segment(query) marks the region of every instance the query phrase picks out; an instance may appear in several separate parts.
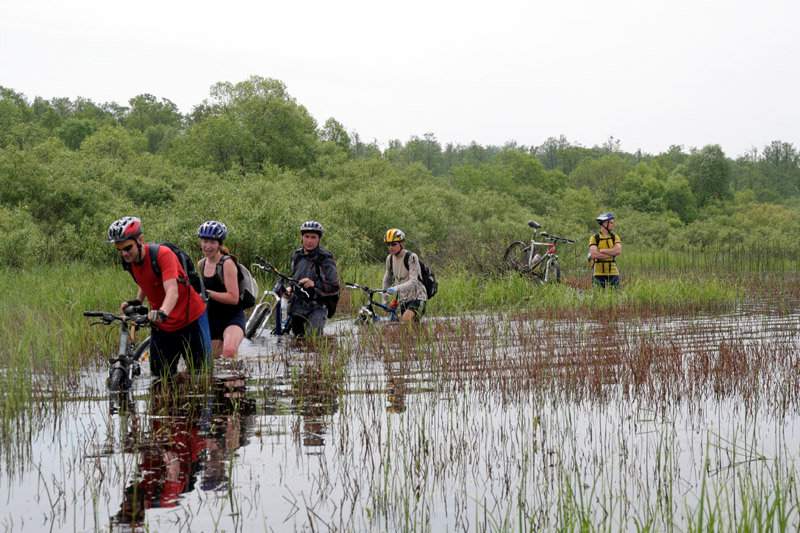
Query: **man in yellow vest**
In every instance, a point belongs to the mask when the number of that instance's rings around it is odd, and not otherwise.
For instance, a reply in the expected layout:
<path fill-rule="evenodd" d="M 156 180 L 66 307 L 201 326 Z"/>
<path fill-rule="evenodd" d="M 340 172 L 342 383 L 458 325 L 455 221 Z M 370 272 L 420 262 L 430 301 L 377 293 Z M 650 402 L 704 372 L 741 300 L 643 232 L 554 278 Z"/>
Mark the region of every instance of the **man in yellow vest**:
<path fill-rule="evenodd" d="M 600 226 L 600 231 L 589 239 L 589 256 L 593 264 L 593 284 L 603 288 L 610 285 L 613 289 L 619 287 L 619 270 L 615 260 L 621 253 L 622 245 L 620 237 L 613 232 L 615 221 L 613 213 L 607 212 L 599 215 L 596 219 Z"/>

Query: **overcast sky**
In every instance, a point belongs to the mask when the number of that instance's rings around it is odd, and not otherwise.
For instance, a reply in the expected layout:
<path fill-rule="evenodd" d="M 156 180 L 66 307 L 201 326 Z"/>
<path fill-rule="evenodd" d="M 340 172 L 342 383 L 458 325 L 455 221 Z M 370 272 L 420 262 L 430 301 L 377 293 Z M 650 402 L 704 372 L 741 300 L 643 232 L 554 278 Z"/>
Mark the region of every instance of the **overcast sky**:
<path fill-rule="evenodd" d="M 367 141 L 403 140 L 433 132 L 441 143 L 518 144 L 539 145 L 548 137 L 561 135 L 587 146 L 601 144 L 610 136 L 617 137 L 626 151 L 662 152 L 672 144 L 700 147 L 716 142 L 731 158 L 778 139 L 800 146 L 800 42 L 798 1 L 674 0 L 435 1 L 388 2 L 357 0 L 318 2 L 170 1 L 0 0 L 0 84 L 32 97 L 79 96 L 124 104 L 136 94 L 149 93 L 174 101 L 184 113 L 208 96 L 210 86 L 219 81 L 239 82 L 253 75 L 279 79 L 320 124 L 332 116 Z"/>

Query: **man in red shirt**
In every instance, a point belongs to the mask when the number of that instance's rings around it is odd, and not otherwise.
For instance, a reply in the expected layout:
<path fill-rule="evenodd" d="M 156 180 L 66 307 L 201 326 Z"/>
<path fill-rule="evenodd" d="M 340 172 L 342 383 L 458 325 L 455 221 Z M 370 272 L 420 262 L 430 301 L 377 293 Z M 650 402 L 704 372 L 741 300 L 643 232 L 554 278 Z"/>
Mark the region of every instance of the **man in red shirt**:
<path fill-rule="evenodd" d="M 151 310 L 148 316 L 152 326 L 150 353 L 151 374 L 155 377 L 172 377 L 176 373 L 179 358 L 182 354 L 189 370 L 201 371 L 209 365 L 210 339 L 205 303 L 200 295 L 190 286 L 187 275 L 176 254 L 167 246 L 152 248 L 143 242 L 141 219 L 128 216 L 113 222 L 108 228 L 108 239 L 116 248 L 138 286 L 137 298 L 121 303 L 122 311 L 129 305 L 140 305 L 145 298 L 150 304 Z M 154 272 L 150 256 L 151 250 L 157 250 L 157 263 L 161 272 L 159 276 Z"/>

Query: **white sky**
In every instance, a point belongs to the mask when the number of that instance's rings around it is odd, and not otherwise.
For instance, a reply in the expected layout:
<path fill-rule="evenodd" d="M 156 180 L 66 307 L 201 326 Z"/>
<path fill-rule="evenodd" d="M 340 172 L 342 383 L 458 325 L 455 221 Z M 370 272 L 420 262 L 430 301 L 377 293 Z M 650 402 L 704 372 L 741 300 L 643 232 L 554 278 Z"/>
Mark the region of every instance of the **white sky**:
<path fill-rule="evenodd" d="M 209 86 L 218 81 L 240 82 L 253 74 L 283 80 L 291 94 L 322 124 L 331 115 L 366 141 L 386 142 L 432 131 L 440 142 L 536 145 L 560 133 L 586 146 L 600 144 L 613 134 L 627 151 L 661 152 L 676 143 L 687 147 L 718 143 L 731 158 L 778 139 L 800 146 L 800 33 L 800 1 L 670 0 L 436 1 L 381 2 L 364 0 L 259 2 L 217 1 L 0 0 L 0 84 L 33 97 L 79 96 L 124 104 L 136 94 L 149 93 L 172 100 L 185 113 L 208 96 Z"/>

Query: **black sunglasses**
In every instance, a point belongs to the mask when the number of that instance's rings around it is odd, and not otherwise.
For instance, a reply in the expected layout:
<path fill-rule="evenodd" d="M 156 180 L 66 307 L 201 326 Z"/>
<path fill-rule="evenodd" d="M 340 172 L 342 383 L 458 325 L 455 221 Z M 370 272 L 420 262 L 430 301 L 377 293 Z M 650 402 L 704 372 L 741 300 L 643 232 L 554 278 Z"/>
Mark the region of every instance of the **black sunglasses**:
<path fill-rule="evenodd" d="M 134 246 L 134 244 L 130 244 L 121 248 L 117 248 L 117 251 L 121 253 L 124 252 L 129 252 Z"/>

